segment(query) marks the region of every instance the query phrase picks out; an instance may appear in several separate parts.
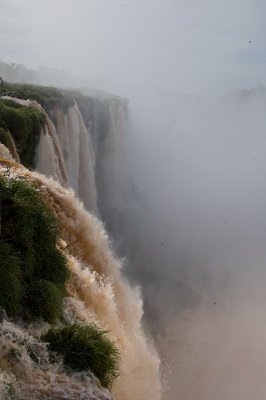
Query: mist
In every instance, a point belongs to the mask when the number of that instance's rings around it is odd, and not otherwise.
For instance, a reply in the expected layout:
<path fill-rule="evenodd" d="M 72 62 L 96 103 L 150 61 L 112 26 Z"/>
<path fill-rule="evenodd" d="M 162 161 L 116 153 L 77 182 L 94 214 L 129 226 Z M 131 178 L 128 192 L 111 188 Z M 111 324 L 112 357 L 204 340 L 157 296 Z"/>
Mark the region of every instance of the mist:
<path fill-rule="evenodd" d="M 129 98 L 130 122 L 125 136 L 126 162 L 121 167 L 128 182 L 121 182 L 123 196 L 117 195 L 116 212 L 122 214 L 123 226 L 108 227 L 119 255 L 127 258 L 126 273 L 133 282 L 141 286 L 144 300 L 144 319 L 147 329 L 154 339 L 162 360 L 162 376 L 165 390 L 164 399 L 246 400 L 263 398 L 266 390 L 266 323 L 265 316 L 266 294 L 266 215 L 265 211 L 266 197 L 266 133 L 265 21 L 266 4 L 262 1 L 210 1 L 92 0 L 36 2 L 14 0 L 0 3 L 0 57 L 2 61 L 19 63 L 38 71 L 35 83 L 39 83 L 81 88 L 85 92 L 91 87 Z"/>
<path fill-rule="evenodd" d="M 177 92 L 205 94 L 210 92 L 215 94 L 252 87 L 266 83 L 264 71 L 265 57 L 265 26 L 264 19 L 266 4 L 261 0 L 237 0 L 233 2 L 226 0 L 221 5 L 219 1 L 205 0 L 200 2 L 193 0 L 168 0 L 164 1 L 140 0 L 78 0 L 74 2 L 67 0 L 44 1 L 16 0 L 0 0 L 0 54 L 3 61 L 21 63 L 33 68 L 42 65 L 54 68 L 67 70 L 82 81 L 88 82 L 99 89 L 104 88 L 131 98 L 134 91 L 142 92 L 159 88 Z"/>

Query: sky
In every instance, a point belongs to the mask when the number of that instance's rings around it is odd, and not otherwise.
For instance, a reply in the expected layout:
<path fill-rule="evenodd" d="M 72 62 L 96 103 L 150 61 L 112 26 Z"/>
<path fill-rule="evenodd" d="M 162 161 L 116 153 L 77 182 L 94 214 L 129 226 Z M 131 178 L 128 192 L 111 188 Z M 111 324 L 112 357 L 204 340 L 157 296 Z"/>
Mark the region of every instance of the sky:
<path fill-rule="evenodd" d="M 194 94 L 211 93 L 221 93 L 266 84 L 266 44 L 264 39 L 266 34 L 266 2 L 261 0 L 173 0 L 35 0 L 0 0 L 0 59 L 4 61 L 22 63 L 29 67 L 41 65 L 63 69 L 98 86 L 116 91 L 125 95 L 128 87 L 141 88 L 158 88 L 170 91 Z"/>

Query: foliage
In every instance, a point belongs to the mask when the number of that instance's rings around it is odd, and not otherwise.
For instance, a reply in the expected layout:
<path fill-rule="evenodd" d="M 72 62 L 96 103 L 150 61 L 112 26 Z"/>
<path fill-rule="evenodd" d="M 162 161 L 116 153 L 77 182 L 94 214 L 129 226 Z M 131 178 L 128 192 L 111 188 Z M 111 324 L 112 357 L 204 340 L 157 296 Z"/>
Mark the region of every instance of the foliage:
<path fill-rule="evenodd" d="M 72 93 L 67 91 L 62 91 L 53 87 L 40 86 L 27 84 L 9 83 L 5 83 L 1 89 L 1 96 L 7 96 L 16 97 L 22 99 L 28 99 L 35 100 L 48 112 L 56 106 L 60 106 L 65 113 L 67 111 L 68 107 L 74 104 Z"/>
<path fill-rule="evenodd" d="M 68 274 L 65 257 L 56 247 L 58 236 L 58 227 L 54 217 L 44 204 L 39 193 L 27 181 L 20 179 L 12 179 L 2 176 L 0 180 L 1 229 L 0 240 L 0 305 L 4 306 L 8 314 L 14 315 L 22 309 L 27 318 L 40 317 L 47 321 L 51 322 L 60 317 L 65 284 Z"/>
<path fill-rule="evenodd" d="M 107 332 L 100 329 L 93 324 L 88 325 L 72 324 L 68 324 L 61 327 L 52 327 L 47 332 L 42 335 L 41 339 L 49 344 L 49 349 L 56 352 L 64 357 L 65 364 L 75 370 L 90 370 L 100 381 L 103 386 L 110 389 L 113 382 L 119 375 L 119 353 L 116 347 L 106 335 Z"/>
<path fill-rule="evenodd" d="M 45 122 L 45 115 L 34 107 L 30 107 L 21 105 L 9 100 L 0 99 L 0 126 L 2 129 L 2 137 L 4 136 L 3 131 L 10 131 L 18 149 L 22 164 L 28 167 L 35 167 L 36 160 L 35 157 L 36 150 L 40 137 L 41 129 Z M 4 138 L 5 142 L 7 139 L 5 136 Z"/>

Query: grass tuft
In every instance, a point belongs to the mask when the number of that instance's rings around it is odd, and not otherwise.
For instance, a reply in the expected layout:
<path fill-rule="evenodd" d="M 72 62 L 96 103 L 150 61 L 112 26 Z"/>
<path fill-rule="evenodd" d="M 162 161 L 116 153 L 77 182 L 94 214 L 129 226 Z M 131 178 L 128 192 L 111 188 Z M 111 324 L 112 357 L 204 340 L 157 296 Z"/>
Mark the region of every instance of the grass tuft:
<path fill-rule="evenodd" d="M 110 389 L 114 380 L 119 376 L 119 352 L 115 345 L 107 336 L 107 332 L 98 328 L 96 325 L 92 324 L 84 326 L 79 324 L 68 324 L 62 327 L 52 327 L 47 332 L 42 335 L 41 339 L 45 342 L 49 343 L 49 349 L 63 356 L 65 364 L 71 368 L 78 371 L 85 370 L 90 370 L 99 380 L 104 387 Z"/>

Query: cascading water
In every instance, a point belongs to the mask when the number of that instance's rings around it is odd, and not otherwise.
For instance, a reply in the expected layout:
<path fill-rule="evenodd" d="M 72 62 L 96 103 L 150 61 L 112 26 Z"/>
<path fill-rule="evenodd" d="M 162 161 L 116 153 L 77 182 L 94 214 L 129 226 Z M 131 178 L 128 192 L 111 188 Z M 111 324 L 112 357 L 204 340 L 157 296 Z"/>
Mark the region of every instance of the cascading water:
<path fill-rule="evenodd" d="M 42 130 L 40 137 L 40 142 L 37 151 L 37 170 L 46 175 L 55 177 L 63 186 L 68 186 L 69 180 L 61 147 L 56 130 L 52 122 L 40 104 L 33 100 L 24 100 L 8 96 L 3 96 L 2 98 L 7 100 L 11 100 L 21 105 L 30 107 L 34 107 L 44 113 L 46 117 L 46 121 L 45 125 Z"/>
<path fill-rule="evenodd" d="M 119 203 L 121 203 L 121 183 L 125 181 L 125 151 L 123 147 L 126 122 L 126 113 L 124 104 L 114 100 L 110 102 L 108 109 L 109 120 L 108 127 L 108 135 L 105 136 L 102 146 L 101 156 L 102 160 L 100 168 L 101 172 L 101 185 L 102 191 L 101 195 L 106 199 L 106 202 L 111 209 L 119 208 Z"/>
<path fill-rule="evenodd" d="M 68 108 L 67 112 L 64 114 L 60 108 L 56 107 L 53 112 L 58 136 L 61 148 L 63 153 L 65 165 L 70 185 L 81 199 L 82 199 L 86 208 L 96 214 L 97 214 L 97 196 L 95 182 L 95 160 L 91 137 L 90 133 L 85 125 L 77 104 Z M 41 155 L 42 151 L 39 147 L 39 154 Z M 37 169 L 42 172 L 38 165 Z"/>
<path fill-rule="evenodd" d="M 38 162 L 37 165 L 37 169 L 44 174 L 50 176 L 55 176 L 62 185 L 66 186 L 69 184 L 69 180 L 60 144 L 54 126 L 47 116 L 45 127 L 42 130 L 40 139 L 40 143 L 38 147 L 37 158 Z"/>
<path fill-rule="evenodd" d="M 41 132 L 40 141 L 37 151 L 37 170 L 45 175 L 53 177 L 66 187 L 70 185 L 78 196 L 82 199 L 87 209 L 97 215 L 97 194 L 94 175 L 95 165 L 94 153 L 92 143 L 91 136 L 84 123 L 80 112 L 76 104 L 68 109 L 65 114 L 58 106 L 52 111 L 56 121 L 56 127 L 44 110 L 36 101 L 28 100 L 23 100 L 6 96 L 1 98 L 15 101 L 22 105 L 35 107 L 46 115 L 46 122 L 44 127 Z"/>

